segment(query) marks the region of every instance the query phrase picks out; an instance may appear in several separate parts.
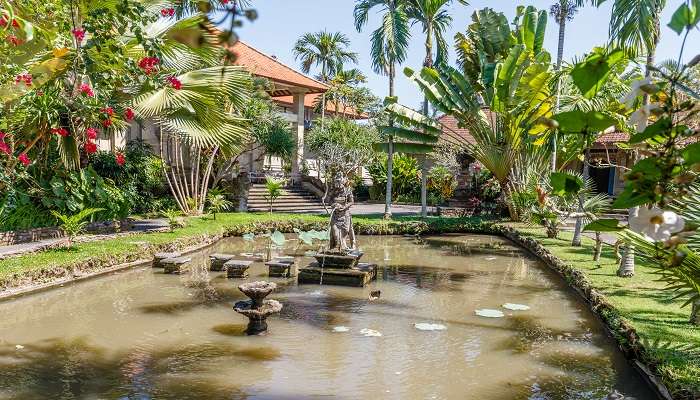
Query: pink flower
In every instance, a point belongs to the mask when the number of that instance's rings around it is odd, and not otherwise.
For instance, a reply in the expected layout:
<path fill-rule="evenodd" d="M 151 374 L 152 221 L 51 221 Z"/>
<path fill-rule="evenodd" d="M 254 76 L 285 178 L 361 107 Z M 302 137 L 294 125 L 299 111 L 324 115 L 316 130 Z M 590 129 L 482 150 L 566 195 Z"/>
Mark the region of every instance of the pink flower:
<path fill-rule="evenodd" d="M 80 85 L 80 90 L 82 94 L 88 97 L 94 97 L 94 92 L 90 86 L 89 84 L 85 84 L 85 83 Z"/>
<path fill-rule="evenodd" d="M 124 113 L 124 118 L 125 116 L 126 121 L 131 121 L 134 119 L 135 115 L 134 111 L 130 108 L 127 108 Z"/>
<path fill-rule="evenodd" d="M 22 42 L 23 41 L 16 36 L 14 35 L 8 35 L 7 39 L 9 43 L 10 43 L 15 46 L 17 46 L 21 44 Z"/>
<path fill-rule="evenodd" d="M 31 162 L 31 161 L 26 154 L 27 153 L 21 153 L 18 157 L 18 159 L 25 167 L 29 165 Z"/>
<path fill-rule="evenodd" d="M 113 116 L 114 112 L 113 108 L 111 107 L 104 107 L 106 108 L 102 108 L 101 111 L 102 112 L 109 116 L 109 117 Z"/>
<path fill-rule="evenodd" d="M 96 129 L 91 127 L 86 129 L 86 135 L 88 139 L 94 140 L 96 139 L 98 134 Z"/>
<path fill-rule="evenodd" d="M 145 75 L 149 75 L 155 71 L 160 61 L 157 57 L 145 57 L 140 60 L 138 66 L 147 74 Z"/>
<path fill-rule="evenodd" d="M 164 17 L 170 17 L 175 15 L 175 9 L 173 8 L 164 8 L 160 10 L 161 15 Z"/>
<path fill-rule="evenodd" d="M 72 29 L 72 33 L 78 43 L 80 44 L 83 40 L 85 36 L 86 31 L 83 29 L 76 28 L 78 29 Z"/>
<path fill-rule="evenodd" d="M 102 123 L 103 127 L 107 128 L 111 126 L 112 126 L 112 120 L 110 119 L 106 119 L 102 121 Z"/>
<path fill-rule="evenodd" d="M 177 90 L 180 90 L 182 86 L 182 84 L 180 80 L 174 76 L 170 76 L 166 78 L 167 82 L 170 83 L 171 87 L 172 87 Z"/>
<path fill-rule="evenodd" d="M 120 166 L 123 166 L 125 163 L 125 158 L 123 154 L 121 153 L 117 153 L 116 156 L 116 160 L 115 158 L 116 163 Z"/>
<path fill-rule="evenodd" d="M 226 5 L 229 3 L 229 0 L 220 0 L 221 4 Z"/>
<path fill-rule="evenodd" d="M 7 16 L 3 15 L 1 16 L 0 17 L 0 27 L 5 27 L 7 24 Z"/>
<path fill-rule="evenodd" d="M 10 148 L 8 144 L 3 141 L 0 141 L 0 152 L 2 152 L 8 155 L 11 154 Z"/>
<path fill-rule="evenodd" d="M 23 81 L 26 86 L 31 86 L 32 84 L 32 75 L 28 73 L 24 73 L 17 75 L 15 79 L 15 84 L 18 84 Z"/>
<path fill-rule="evenodd" d="M 97 146 L 94 142 L 88 141 L 90 142 L 85 143 L 84 148 L 87 154 L 92 154 L 97 152 Z"/>

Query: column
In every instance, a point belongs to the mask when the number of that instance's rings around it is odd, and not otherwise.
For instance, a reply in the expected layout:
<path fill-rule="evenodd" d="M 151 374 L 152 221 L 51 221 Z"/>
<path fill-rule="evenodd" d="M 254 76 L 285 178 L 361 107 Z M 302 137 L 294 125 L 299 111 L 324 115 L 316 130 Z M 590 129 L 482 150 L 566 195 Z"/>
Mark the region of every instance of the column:
<path fill-rule="evenodd" d="M 297 115 L 297 120 L 293 129 L 293 133 L 295 137 L 296 147 L 292 159 L 292 170 L 291 175 L 293 183 L 301 183 L 301 172 L 304 160 L 304 119 L 305 109 L 304 104 L 305 96 L 305 92 L 300 92 L 293 95 L 294 101 L 293 109 Z"/>

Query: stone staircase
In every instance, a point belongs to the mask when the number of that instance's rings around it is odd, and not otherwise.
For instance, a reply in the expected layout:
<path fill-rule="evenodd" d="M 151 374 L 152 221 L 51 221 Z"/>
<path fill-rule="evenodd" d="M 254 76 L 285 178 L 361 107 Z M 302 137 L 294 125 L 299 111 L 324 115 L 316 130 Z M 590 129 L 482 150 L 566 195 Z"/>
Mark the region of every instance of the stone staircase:
<path fill-rule="evenodd" d="M 306 213 L 321 213 L 325 211 L 321 202 L 318 198 L 308 191 L 299 186 L 285 187 L 283 195 L 276 199 L 273 205 L 273 212 Z M 250 188 L 247 201 L 248 211 L 255 212 L 262 212 L 269 211 L 269 204 L 265 197 L 267 191 L 264 184 L 253 184 Z"/>

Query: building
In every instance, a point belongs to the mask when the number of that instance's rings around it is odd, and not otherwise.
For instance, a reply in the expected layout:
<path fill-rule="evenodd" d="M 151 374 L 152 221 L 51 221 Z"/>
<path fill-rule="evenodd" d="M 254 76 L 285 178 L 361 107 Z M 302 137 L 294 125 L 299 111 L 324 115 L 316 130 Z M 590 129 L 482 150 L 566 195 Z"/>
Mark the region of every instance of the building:
<path fill-rule="evenodd" d="M 285 173 L 282 160 L 267 156 L 260 150 L 250 150 L 241 155 L 240 170 L 252 177 L 268 175 L 288 175 L 294 180 L 299 179 L 306 167 L 310 169 L 309 173 L 315 173 L 315 156 L 304 149 L 304 134 L 311 128 L 313 119 L 319 117 L 313 112 L 320 96 L 329 89 L 328 85 L 311 78 L 280 62 L 274 57 L 265 54 L 240 40 L 230 48 L 236 55 L 236 64 L 247 68 L 254 76 L 268 79 L 273 87 L 267 92 L 279 107 L 282 115 L 289 122 L 291 131 L 296 142 L 296 150 L 289 166 L 290 173 Z M 99 149 L 110 150 L 122 148 L 131 140 L 142 140 L 150 145 L 157 154 L 160 152 L 160 133 L 158 127 L 151 121 L 135 121 L 127 132 L 98 140 Z M 345 108 L 342 115 L 355 119 L 365 119 L 366 115 Z M 328 102 L 326 106 L 326 115 L 335 115 L 335 104 Z"/>

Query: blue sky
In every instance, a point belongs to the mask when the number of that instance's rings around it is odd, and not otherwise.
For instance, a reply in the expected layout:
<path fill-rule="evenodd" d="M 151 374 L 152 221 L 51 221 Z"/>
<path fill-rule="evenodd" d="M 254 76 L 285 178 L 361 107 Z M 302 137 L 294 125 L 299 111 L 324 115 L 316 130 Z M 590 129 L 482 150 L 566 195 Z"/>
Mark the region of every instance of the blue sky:
<path fill-rule="evenodd" d="M 361 34 L 355 30 L 353 16 L 354 0 L 257 0 L 252 2 L 259 15 L 257 20 L 236 31 L 242 40 L 268 54 L 277 56 L 280 61 L 299 69 L 299 62 L 295 61 L 292 51 L 293 45 L 303 33 L 324 30 L 344 32 L 352 41 L 352 50 L 359 53 L 358 68 L 368 76 L 367 86 L 378 96 L 383 98 L 388 92 L 388 78 L 374 74 L 371 67 L 369 38 L 371 33 L 379 24 L 379 16 L 372 15 L 366 29 Z M 574 20 L 568 23 L 564 57 L 568 61 L 575 56 L 580 56 L 594 46 L 603 44 L 607 41 L 608 25 L 612 1 L 600 8 L 589 7 L 580 9 Z M 531 5 L 541 9 L 547 9 L 556 0 L 520 2 L 500 0 L 473 0 L 468 8 L 455 1 L 451 8 L 454 23 L 447 36 L 450 40 L 457 31 L 465 31 L 474 10 L 489 7 L 504 13 L 511 20 L 518 4 Z M 683 0 L 668 0 L 662 19 L 663 28 L 657 59 L 677 58 L 680 47 L 680 38 L 666 26 L 673 12 Z M 396 89 L 400 102 L 416 108 L 422 97 L 416 87 L 401 74 L 397 78 Z M 412 29 L 412 43 L 405 66 L 420 68 L 424 57 L 423 36 L 418 26 Z M 549 18 L 545 45 L 555 58 L 557 44 L 558 28 L 553 19 Z M 684 57 L 687 61 L 700 51 L 700 32 L 693 32 L 689 38 Z"/>

